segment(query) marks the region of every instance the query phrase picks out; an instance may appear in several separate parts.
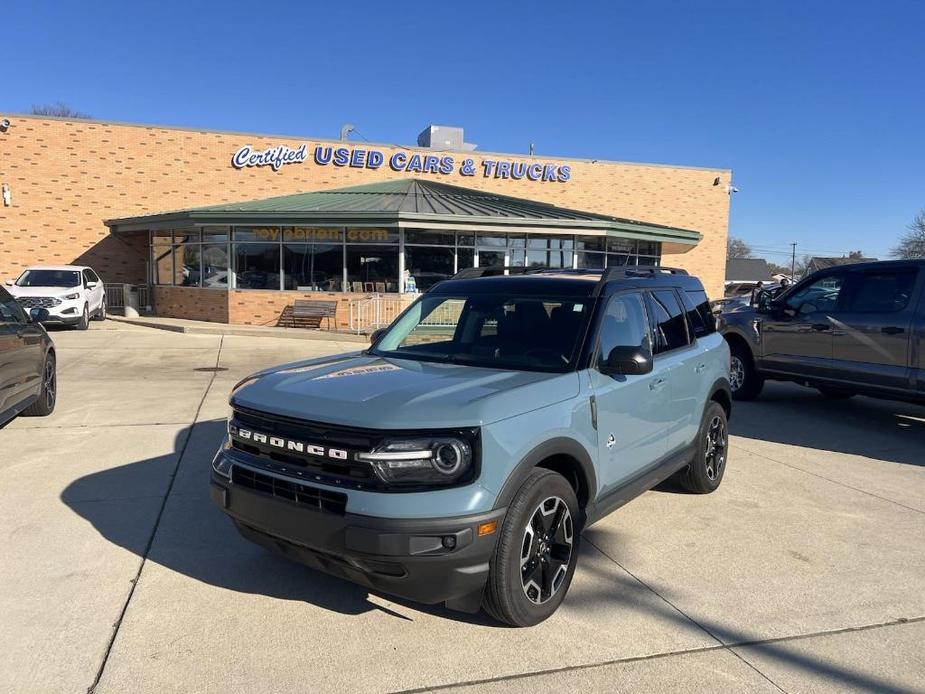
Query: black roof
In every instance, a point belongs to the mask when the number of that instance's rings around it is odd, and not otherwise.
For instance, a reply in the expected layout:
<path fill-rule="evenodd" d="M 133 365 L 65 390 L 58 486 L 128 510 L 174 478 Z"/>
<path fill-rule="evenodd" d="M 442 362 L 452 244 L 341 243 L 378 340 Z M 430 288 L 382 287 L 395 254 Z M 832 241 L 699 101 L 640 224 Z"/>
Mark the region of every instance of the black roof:
<path fill-rule="evenodd" d="M 554 296 L 585 297 L 607 295 L 619 289 L 632 288 L 673 287 L 690 291 L 704 291 L 700 280 L 683 271 L 670 268 L 640 267 L 629 266 L 604 270 L 592 269 L 476 268 L 462 271 L 453 278 L 434 285 L 428 292 L 441 294 L 508 293 Z M 504 271 L 512 273 L 505 276 Z"/>
<path fill-rule="evenodd" d="M 874 261 L 870 260 L 857 262 L 844 263 L 818 269 L 811 274 L 841 270 L 855 271 L 888 269 L 900 267 L 912 267 L 921 268 L 925 267 L 925 258 L 918 259 L 903 259 L 884 261 Z"/>

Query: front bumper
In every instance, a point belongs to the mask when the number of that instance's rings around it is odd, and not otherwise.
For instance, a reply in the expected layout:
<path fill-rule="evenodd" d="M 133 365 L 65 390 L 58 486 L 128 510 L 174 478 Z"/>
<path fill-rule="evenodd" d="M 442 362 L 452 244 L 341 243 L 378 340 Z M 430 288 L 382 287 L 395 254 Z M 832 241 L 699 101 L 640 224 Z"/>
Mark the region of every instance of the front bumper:
<path fill-rule="evenodd" d="M 300 563 L 373 589 L 425 604 L 447 602 L 450 607 L 472 611 L 478 609 L 489 566 L 506 509 L 449 518 L 415 519 L 393 519 L 318 510 L 239 485 L 213 472 L 210 487 L 211 499 L 231 518 L 244 537 Z M 477 532 L 480 525 L 496 520 L 496 531 L 480 537 Z"/>

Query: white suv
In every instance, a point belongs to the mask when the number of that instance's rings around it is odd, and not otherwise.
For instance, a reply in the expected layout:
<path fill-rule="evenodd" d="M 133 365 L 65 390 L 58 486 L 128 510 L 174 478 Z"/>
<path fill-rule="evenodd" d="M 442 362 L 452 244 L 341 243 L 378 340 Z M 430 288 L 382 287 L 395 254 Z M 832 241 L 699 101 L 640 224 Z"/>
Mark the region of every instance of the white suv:
<path fill-rule="evenodd" d="M 54 323 L 77 326 L 79 330 L 87 330 L 91 318 L 106 320 L 106 298 L 103 282 L 92 269 L 86 266 L 37 266 L 26 269 L 17 280 L 7 280 L 8 291 L 27 312 L 32 308 L 45 308 L 50 314 L 42 323 Z"/>

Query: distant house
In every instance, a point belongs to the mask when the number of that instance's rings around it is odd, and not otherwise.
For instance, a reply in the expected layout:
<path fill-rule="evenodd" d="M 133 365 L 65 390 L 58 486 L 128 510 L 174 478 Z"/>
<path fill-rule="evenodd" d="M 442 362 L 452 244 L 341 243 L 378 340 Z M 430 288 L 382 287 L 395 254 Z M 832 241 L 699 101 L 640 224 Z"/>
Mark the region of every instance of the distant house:
<path fill-rule="evenodd" d="M 731 258 L 727 260 L 725 278 L 726 285 L 733 283 L 747 283 L 768 282 L 772 279 L 769 267 L 765 259 L 747 258 Z"/>
<path fill-rule="evenodd" d="M 854 257 L 811 257 L 804 271 L 804 276 L 808 275 L 819 270 L 845 265 L 869 262 L 875 262 L 879 259 L 874 258 Z"/>

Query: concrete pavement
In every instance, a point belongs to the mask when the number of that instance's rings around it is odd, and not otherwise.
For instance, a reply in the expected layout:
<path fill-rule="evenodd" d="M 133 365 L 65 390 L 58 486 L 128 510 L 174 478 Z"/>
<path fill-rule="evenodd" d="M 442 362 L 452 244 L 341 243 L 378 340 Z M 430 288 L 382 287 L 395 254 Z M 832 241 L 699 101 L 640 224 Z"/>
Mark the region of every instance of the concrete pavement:
<path fill-rule="evenodd" d="M 764 399 L 735 407 L 730 465 L 720 491 L 704 497 L 665 488 L 648 493 L 585 532 L 581 561 L 567 601 L 552 619 L 528 631 L 502 628 L 483 615 L 462 615 L 394 600 L 287 562 L 245 542 L 207 499 L 208 464 L 223 430 L 229 389 L 235 382 L 257 368 L 305 357 L 357 349 L 358 344 L 241 336 L 175 334 L 107 322 L 88 332 L 55 331 L 60 363 L 58 410 L 48 419 L 18 419 L 0 432 L 0 660 L 0 683 L 16 692 L 115 692 L 390 691 L 457 688 L 484 691 L 816 691 L 925 691 L 925 425 L 925 408 L 861 398 L 832 402 L 797 386 L 770 384 Z"/>

